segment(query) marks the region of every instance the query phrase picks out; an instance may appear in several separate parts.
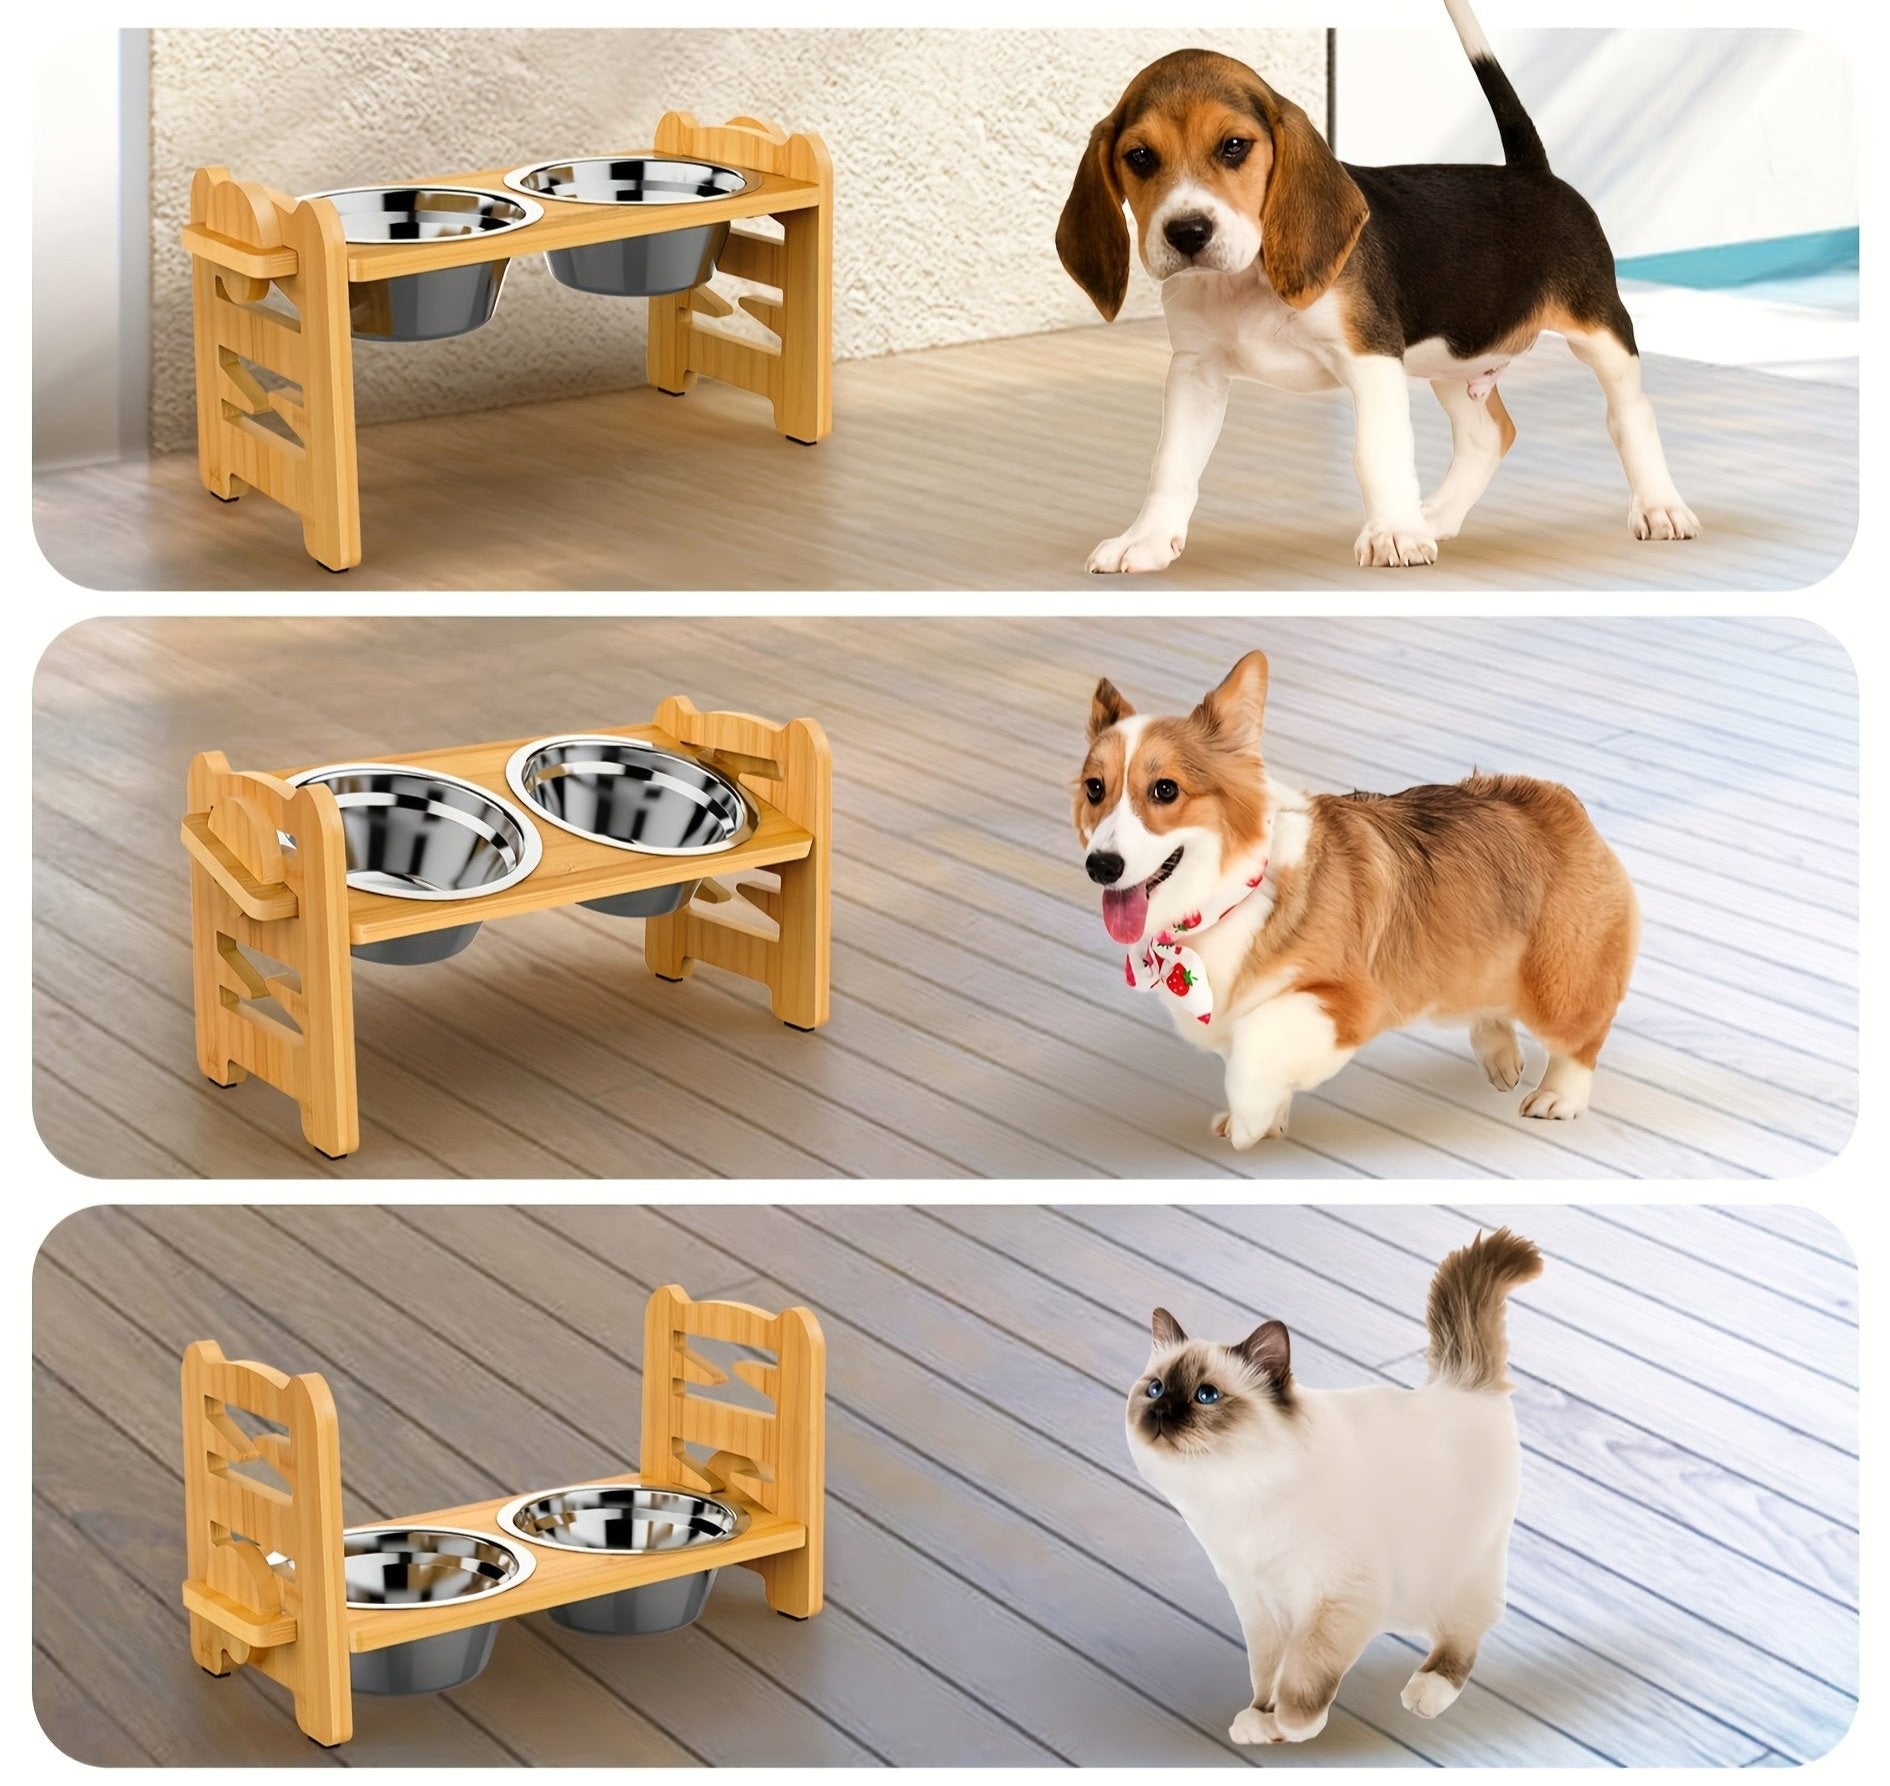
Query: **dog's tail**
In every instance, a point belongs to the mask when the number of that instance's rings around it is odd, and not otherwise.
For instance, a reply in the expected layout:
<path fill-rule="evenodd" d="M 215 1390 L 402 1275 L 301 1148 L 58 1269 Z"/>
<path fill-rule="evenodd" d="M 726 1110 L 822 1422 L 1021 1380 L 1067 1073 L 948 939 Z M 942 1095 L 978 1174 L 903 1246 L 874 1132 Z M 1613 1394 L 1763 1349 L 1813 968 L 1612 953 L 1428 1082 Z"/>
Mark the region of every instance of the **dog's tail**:
<path fill-rule="evenodd" d="M 1512 1387 L 1507 1378 L 1506 1300 L 1512 1289 L 1539 1276 L 1543 1262 L 1536 1245 L 1503 1227 L 1478 1238 L 1447 1256 L 1434 1275 L 1427 1306 L 1429 1381 L 1463 1389 L 1503 1393 Z"/>
<path fill-rule="evenodd" d="M 1549 171 L 1548 156 L 1534 124 L 1498 62 L 1466 0 L 1445 0 L 1446 9 L 1494 115 L 1508 167 L 1545 172 Z"/>

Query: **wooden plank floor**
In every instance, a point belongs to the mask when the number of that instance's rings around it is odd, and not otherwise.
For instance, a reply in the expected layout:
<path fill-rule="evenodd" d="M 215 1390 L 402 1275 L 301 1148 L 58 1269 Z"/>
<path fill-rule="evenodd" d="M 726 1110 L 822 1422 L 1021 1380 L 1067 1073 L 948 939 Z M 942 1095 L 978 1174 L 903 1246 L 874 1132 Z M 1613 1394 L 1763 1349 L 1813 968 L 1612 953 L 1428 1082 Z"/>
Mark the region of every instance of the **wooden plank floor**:
<path fill-rule="evenodd" d="M 364 589 L 720 588 L 1083 589 L 1090 548 L 1127 526 L 1141 500 L 1158 429 L 1167 340 L 1159 322 L 998 341 L 843 364 L 836 371 L 836 433 L 812 451 L 782 442 L 757 398 L 705 383 L 680 403 L 648 388 L 363 429 L 360 452 L 365 563 L 340 581 L 304 556 L 296 521 L 261 496 L 223 506 L 200 489 L 193 454 L 47 474 L 35 479 L 35 528 L 51 563 L 78 583 L 106 589 L 308 588 L 347 605 Z M 1844 558 L 1856 529 L 1858 460 L 1856 390 L 1671 359 L 1650 359 L 1646 376 L 1680 488 L 1705 522 L 1702 539 L 1679 546 L 1635 543 L 1625 529 L 1625 486 L 1593 380 L 1552 336 L 1505 378 L 1521 438 L 1461 539 L 1445 545 L 1439 566 L 1398 576 L 1357 570 L 1350 555 L 1361 517 L 1351 469 L 1351 412 L 1339 398 L 1289 398 L 1244 385 L 1236 393 L 1184 560 L 1165 574 L 1108 598 L 1164 603 L 1189 589 L 1368 587 L 1400 596 L 1444 589 L 1797 589 L 1817 583 Z M 1433 484 L 1449 455 L 1442 410 L 1414 386 L 1421 470 Z"/>
<path fill-rule="evenodd" d="M 1145 1356 L 1147 1310 L 1159 1300 L 1197 1331 L 1237 1337 L 1264 1315 L 1288 1320 L 1301 1379 L 1326 1387 L 1422 1378 L 1422 1298 L 1434 1261 L 1481 1225 L 1507 1219 L 1541 1242 L 1550 1267 L 1511 1304 L 1512 1363 L 1526 1460 L 1507 1611 L 1462 1701 L 1433 1724 L 1403 1714 L 1396 1695 L 1419 1650 L 1381 1637 L 1347 1681 L 1327 1734 L 1266 1763 L 1738 1765 L 1814 1759 L 1848 1727 L 1857 1691 L 1856 1279 L 1844 1239 L 1809 1211 L 1683 1207 L 1501 1207 L 571 1207 L 136 1207 L 82 1211 L 45 1243 L 35 1278 L 35 1688 L 40 1717 L 66 1751 L 90 1762 L 1178 1764 L 1254 1762 L 1223 1737 L 1247 1690 L 1238 1632 L 1218 1583 L 1184 1526 L 1136 1477 L 1122 1441 L 1122 1398 Z M 506 1625 L 488 1671 L 446 1697 L 357 1701 L 357 1741 L 334 1756 L 304 1741 L 268 1683 L 206 1678 L 189 1658 L 181 1612 L 175 1369 L 185 1342 L 214 1335 L 231 1355 L 326 1373 L 340 1408 L 346 1516 L 364 1521 L 628 1467 L 635 1462 L 640 1314 L 649 1287 L 675 1279 L 696 1294 L 816 1307 L 830 1346 L 828 1609 L 804 1627 L 768 1615 L 754 1577 L 727 1570 L 700 1625 L 665 1639 L 625 1644 L 573 1635 L 534 1615 Z"/>
<path fill-rule="evenodd" d="M 56 641 L 38 672 L 34 830 L 37 1120 L 49 1147 L 75 1169 L 103 1176 L 1196 1176 L 1788 1176 L 1815 1169 L 1847 1140 L 1856 1104 L 1856 712 L 1849 663 L 1826 634 L 1791 620 L 1008 621 L 156 620 L 90 622 Z M 1237 1156 L 1207 1133 L 1220 1090 L 1213 1061 L 1179 1045 L 1153 1002 L 1128 995 L 1077 859 L 1067 805 L 1090 687 L 1106 670 L 1139 702 L 1174 712 L 1256 642 L 1274 657 L 1268 756 L 1274 772 L 1313 788 L 1392 787 L 1498 767 L 1563 778 L 1578 790 L 1638 881 L 1646 916 L 1642 956 L 1588 1116 L 1573 1124 L 1529 1123 L 1485 1083 L 1459 1033 L 1423 1030 L 1382 1038 L 1295 1111 L 1290 1137 Z M 638 923 L 570 909 L 489 924 L 466 954 L 428 970 L 360 966 L 356 974 L 364 1147 L 338 1164 L 305 1147 L 290 1103 L 259 1083 L 218 1092 L 197 1073 L 191 1035 L 187 875 L 176 831 L 188 755 L 221 747 L 237 765 L 336 760 L 637 720 L 679 690 L 708 705 L 823 719 L 837 760 L 834 1021 L 814 1037 L 783 1030 L 757 987 L 705 971 L 678 988 L 644 971 Z"/>

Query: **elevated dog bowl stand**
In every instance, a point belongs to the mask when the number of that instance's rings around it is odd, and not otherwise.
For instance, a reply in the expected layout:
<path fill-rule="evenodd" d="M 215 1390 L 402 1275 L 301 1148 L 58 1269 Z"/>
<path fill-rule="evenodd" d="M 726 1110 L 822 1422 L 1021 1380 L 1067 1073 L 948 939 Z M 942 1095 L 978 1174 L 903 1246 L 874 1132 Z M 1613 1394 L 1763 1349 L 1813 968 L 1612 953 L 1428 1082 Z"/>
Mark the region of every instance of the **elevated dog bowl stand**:
<path fill-rule="evenodd" d="M 183 1353 L 182 1378 L 187 1576 L 181 1589 L 194 1659 L 213 1676 L 253 1667 L 290 1690 L 299 1727 L 319 1744 L 335 1747 L 353 1735 L 349 1656 L 739 1563 L 761 1575 L 769 1607 L 796 1620 L 812 1617 L 823 1605 L 825 1346 L 818 1320 L 803 1306 L 774 1315 L 740 1302 L 692 1301 L 679 1286 L 654 1290 L 645 1317 L 640 1471 L 602 1480 L 713 1495 L 748 1516 L 744 1531 L 711 1545 L 627 1556 L 530 1545 L 497 1522 L 512 1495 L 378 1525 L 447 1526 L 488 1534 L 529 1549 L 536 1565 L 528 1579 L 502 1593 L 410 1606 L 350 1609 L 346 1603 L 339 1425 L 334 1399 L 319 1373 L 290 1377 L 264 1364 L 228 1361 L 214 1341 L 193 1342 Z M 774 1354 L 775 1363 L 737 1359 L 733 1374 L 774 1404 L 771 1413 L 692 1393 L 691 1385 L 720 1386 L 728 1376 L 690 1347 L 696 1337 Z M 251 1435 L 232 1417 L 239 1409 L 282 1430 Z M 274 1473 L 282 1488 L 243 1470 L 258 1463 Z M 287 1577 L 268 1564 L 271 1552 L 294 1563 Z M 693 1462 L 691 1446 L 711 1453 L 706 1462 Z"/>
<path fill-rule="evenodd" d="M 307 553 L 331 570 L 344 571 L 362 560 L 349 281 L 371 281 L 654 234 L 681 227 L 734 222 L 717 269 L 774 289 L 779 298 L 743 295 L 740 308 L 774 337 L 760 342 L 717 325 L 732 307 L 709 287 L 649 299 L 647 377 L 658 389 L 680 396 L 701 375 L 767 397 L 779 433 L 807 445 L 831 432 L 832 167 L 821 139 L 743 116 L 719 127 L 700 126 L 691 113 L 665 113 L 649 155 L 724 164 L 750 177 L 745 191 L 682 206 L 590 204 L 543 196 L 544 217 L 520 228 L 439 240 L 346 243 L 337 206 L 324 196 L 298 200 L 212 165 L 195 170 L 182 243 L 192 258 L 196 393 L 200 476 L 212 494 L 226 501 L 256 489 L 301 517 Z M 475 186 L 503 192 L 504 167 L 411 183 L 416 186 Z M 765 216 L 781 223 L 781 240 L 741 228 L 739 222 Z M 293 316 L 262 306 L 272 287 L 293 307 Z M 265 388 L 251 368 L 261 368 L 295 388 Z"/>
<path fill-rule="evenodd" d="M 472 781 L 517 805 L 542 834 L 543 859 L 523 881 L 484 897 L 416 901 L 348 887 L 345 835 L 333 791 L 317 783 L 289 786 L 288 775 L 233 771 L 222 752 L 201 753 L 190 764 L 182 840 L 191 858 L 193 971 L 199 1067 L 217 1086 L 230 1087 L 252 1074 L 296 1100 L 305 1136 L 323 1154 L 338 1158 L 359 1148 L 351 947 L 701 879 L 695 898 L 670 915 L 645 920 L 645 961 L 662 979 L 681 980 L 701 961 L 767 985 L 774 1014 L 795 1029 L 814 1030 L 830 1015 L 831 755 L 820 725 L 804 718 L 779 726 L 747 714 L 699 711 L 684 696 L 665 699 L 651 725 L 605 728 L 598 734 L 639 738 L 695 758 L 741 785 L 759 819 L 746 840 L 724 851 L 679 857 L 638 854 L 572 834 L 540 820 L 507 790 L 506 764 L 523 739 L 374 760 L 438 770 Z M 744 877 L 767 870 L 772 885 Z"/>

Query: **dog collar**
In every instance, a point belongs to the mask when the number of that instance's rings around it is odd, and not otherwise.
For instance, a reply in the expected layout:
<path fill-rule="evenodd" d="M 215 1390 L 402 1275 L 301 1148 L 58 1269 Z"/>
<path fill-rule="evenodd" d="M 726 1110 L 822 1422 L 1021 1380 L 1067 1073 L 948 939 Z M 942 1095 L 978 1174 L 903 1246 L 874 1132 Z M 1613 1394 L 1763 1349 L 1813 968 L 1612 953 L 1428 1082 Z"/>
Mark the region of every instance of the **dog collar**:
<path fill-rule="evenodd" d="M 1172 923 L 1130 950 L 1125 957 L 1125 981 L 1133 990 L 1150 991 L 1158 988 L 1179 1001 L 1184 1011 L 1204 1026 L 1211 1023 L 1213 1015 L 1213 989 L 1199 954 L 1182 939 L 1193 939 L 1233 914 L 1257 892 L 1265 881 L 1267 862 L 1263 857 L 1256 867 L 1250 863 L 1223 882 L 1213 917 L 1199 910 Z"/>

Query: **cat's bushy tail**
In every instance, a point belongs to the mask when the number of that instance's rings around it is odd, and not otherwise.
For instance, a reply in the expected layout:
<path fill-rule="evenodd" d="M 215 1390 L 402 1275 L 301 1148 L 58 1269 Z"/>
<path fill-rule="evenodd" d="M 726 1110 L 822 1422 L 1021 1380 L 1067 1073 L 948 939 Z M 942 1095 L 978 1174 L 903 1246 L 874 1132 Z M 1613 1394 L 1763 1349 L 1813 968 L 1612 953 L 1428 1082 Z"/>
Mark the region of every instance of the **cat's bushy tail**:
<path fill-rule="evenodd" d="M 1543 1262 L 1535 1244 L 1504 1227 L 1483 1235 L 1447 1256 L 1439 1266 L 1429 1292 L 1426 1316 L 1429 1333 L 1428 1360 L 1430 1381 L 1470 1390 L 1505 1393 L 1512 1387 L 1507 1378 L 1508 1346 L 1505 1309 L 1510 1290 L 1539 1276 Z"/>

